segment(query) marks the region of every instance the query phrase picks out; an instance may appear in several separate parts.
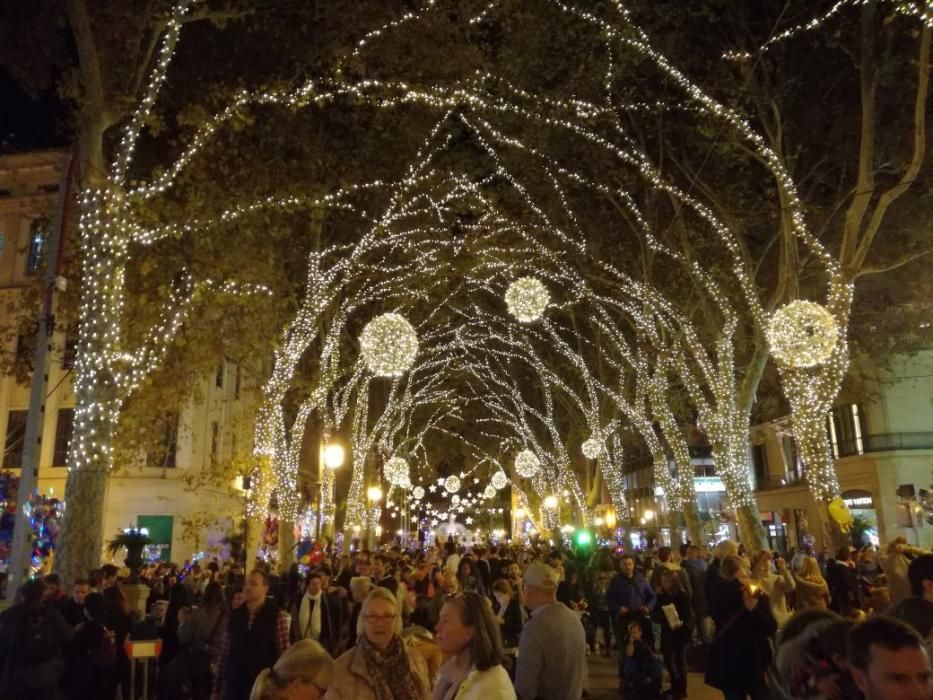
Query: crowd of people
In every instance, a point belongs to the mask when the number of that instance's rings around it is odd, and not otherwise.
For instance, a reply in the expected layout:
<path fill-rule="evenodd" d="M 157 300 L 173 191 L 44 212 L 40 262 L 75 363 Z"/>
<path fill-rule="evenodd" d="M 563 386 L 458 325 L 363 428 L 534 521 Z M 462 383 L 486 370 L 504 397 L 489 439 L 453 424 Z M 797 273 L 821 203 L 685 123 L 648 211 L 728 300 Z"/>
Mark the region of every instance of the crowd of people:
<path fill-rule="evenodd" d="M 162 645 L 153 676 L 154 694 L 161 699 L 224 700 L 576 700 L 587 696 L 587 655 L 617 657 L 620 695 L 627 700 L 686 699 L 688 672 L 702 672 L 706 683 L 731 699 L 840 698 L 931 700 L 930 653 L 933 648 L 933 554 L 896 540 L 882 550 L 844 548 L 832 555 L 804 550 L 779 554 L 765 550 L 750 556 L 728 539 L 709 549 L 691 545 L 625 552 L 620 549 L 565 550 L 477 545 L 466 549 L 453 543 L 408 552 L 397 546 L 340 555 L 324 552 L 312 567 L 293 566 L 281 574 L 261 561 L 249 573 L 237 562 L 147 566 L 138 577 L 149 589 L 148 598 L 131 607 L 116 568 L 108 564 L 65 590 L 55 574 L 26 582 L 13 606 L 0 616 L 0 698 L 112 699 L 134 697 L 125 641 L 159 639 Z"/>

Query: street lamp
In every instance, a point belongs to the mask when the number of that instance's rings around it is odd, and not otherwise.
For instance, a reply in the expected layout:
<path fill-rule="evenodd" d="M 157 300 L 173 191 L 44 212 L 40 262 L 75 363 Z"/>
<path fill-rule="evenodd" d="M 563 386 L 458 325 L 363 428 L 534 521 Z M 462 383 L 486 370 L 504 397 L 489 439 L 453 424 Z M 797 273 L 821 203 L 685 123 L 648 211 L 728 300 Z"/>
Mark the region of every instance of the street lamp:
<path fill-rule="evenodd" d="M 548 495 L 544 500 L 544 505 L 547 509 L 552 510 L 557 508 L 559 502 L 557 497 L 554 495 Z"/>
<path fill-rule="evenodd" d="M 375 503 L 381 501 L 383 494 L 382 490 L 377 484 L 368 488 L 367 492 L 367 496 L 370 501 Z"/>
<path fill-rule="evenodd" d="M 605 521 L 607 528 L 614 529 L 616 525 L 617 521 L 615 512 L 612 510 L 608 510 L 605 514 Z"/>
<path fill-rule="evenodd" d="M 650 521 L 654 519 L 655 515 L 654 511 L 652 510 L 647 510 L 644 512 L 644 516 L 645 520 Z"/>
<path fill-rule="evenodd" d="M 332 443 L 325 446 L 323 452 L 323 461 L 326 468 L 333 470 L 340 468 L 344 464 L 345 456 L 345 450 L 340 444 Z"/>

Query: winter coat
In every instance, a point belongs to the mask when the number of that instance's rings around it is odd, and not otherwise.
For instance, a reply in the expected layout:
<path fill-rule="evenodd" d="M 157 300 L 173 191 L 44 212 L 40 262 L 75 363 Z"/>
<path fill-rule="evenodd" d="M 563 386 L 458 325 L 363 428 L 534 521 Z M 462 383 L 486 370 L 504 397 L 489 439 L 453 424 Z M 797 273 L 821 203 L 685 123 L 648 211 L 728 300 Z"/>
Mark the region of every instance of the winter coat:
<path fill-rule="evenodd" d="M 376 695 L 369 681 L 369 675 L 362 650 L 358 647 L 354 647 L 344 653 L 334 661 L 332 681 L 325 695 L 326 700 L 376 700 Z M 431 682 L 428 677 L 426 663 L 422 655 L 404 645 L 406 656 L 412 669 L 425 691 L 425 695 L 419 698 L 412 698 L 412 700 L 427 700 L 430 695 Z"/>
<path fill-rule="evenodd" d="M 633 611 L 645 606 L 650 611 L 654 607 L 656 596 L 653 590 L 645 579 L 637 575 L 626 577 L 621 572 L 613 577 L 606 594 L 606 604 L 613 616 L 617 616 L 621 608 L 626 608 Z"/>
<path fill-rule="evenodd" d="M 698 619 L 703 618 L 709 615 L 709 608 L 706 597 L 705 590 L 705 582 L 708 566 L 706 561 L 702 559 L 687 559 L 682 562 L 682 567 L 686 573 L 691 585 L 691 603 L 695 617 Z"/>
<path fill-rule="evenodd" d="M 814 582 L 795 575 L 797 610 L 798 612 L 810 609 L 827 609 L 829 602 L 829 590 L 826 582 Z"/>

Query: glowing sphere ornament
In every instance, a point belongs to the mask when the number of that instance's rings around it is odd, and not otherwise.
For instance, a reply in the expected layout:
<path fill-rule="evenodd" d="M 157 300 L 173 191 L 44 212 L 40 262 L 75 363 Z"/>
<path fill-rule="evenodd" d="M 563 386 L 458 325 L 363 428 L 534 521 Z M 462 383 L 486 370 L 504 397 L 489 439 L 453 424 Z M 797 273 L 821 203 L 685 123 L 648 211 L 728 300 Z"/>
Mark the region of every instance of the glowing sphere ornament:
<path fill-rule="evenodd" d="M 399 377 L 409 370 L 414 362 L 419 347 L 417 335 L 411 325 L 403 316 L 393 313 L 387 313 L 372 319 L 364 328 L 360 338 L 361 351 L 364 361 L 369 369 L 378 376 L 389 377 Z"/>
<path fill-rule="evenodd" d="M 504 471 L 500 469 L 491 477 L 491 484 L 494 489 L 499 490 L 505 488 L 508 484 L 508 478 Z"/>
<path fill-rule="evenodd" d="M 386 461 L 383 468 L 383 473 L 385 478 L 388 483 L 405 488 L 402 482 L 407 482 L 410 487 L 409 464 L 404 458 L 395 456 Z"/>
<path fill-rule="evenodd" d="M 838 327 L 834 318 L 826 308 L 814 302 L 798 300 L 790 303 L 777 310 L 771 317 L 766 331 L 772 354 L 781 362 L 795 368 L 807 368 L 823 364 L 829 359 L 836 345 Z"/>
<path fill-rule="evenodd" d="M 400 478 L 397 484 L 398 487 L 404 490 L 407 490 L 411 488 L 412 484 L 409 474 L 403 474 Z"/>
<path fill-rule="evenodd" d="M 550 300 L 548 290 L 538 279 L 531 277 L 522 277 L 511 284 L 506 292 L 505 299 L 509 311 L 518 321 L 526 323 L 536 321 L 541 317 Z"/>
<path fill-rule="evenodd" d="M 460 479 L 456 476 L 449 476 L 444 482 L 444 486 L 445 490 L 449 493 L 454 494 L 458 492 L 461 486 Z"/>
<path fill-rule="evenodd" d="M 454 505 L 459 505 L 461 501 L 461 499 L 459 495 L 455 494 L 451 497 L 451 503 Z"/>
<path fill-rule="evenodd" d="M 423 499 L 425 495 L 425 489 L 421 486 L 417 486 L 412 490 L 412 494 L 415 500 L 419 500 Z"/>
<path fill-rule="evenodd" d="M 486 499 L 490 499 L 495 497 L 497 491 L 492 485 L 488 485 L 484 490 L 483 494 Z"/>
<path fill-rule="evenodd" d="M 527 449 L 522 451 L 516 456 L 515 463 L 515 470 L 522 478 L 531 478 L 536 475 L 540 467 L 540 462 L 537 456 L 530 450 Z"/>
<path fill-rule="evenodd" d="M 595 437 L 591 437 L 582 443 L 581 448 L 583 455 L 589 459 L 598 459 L 601 449 L 601 443 L 599 439 Z"/>

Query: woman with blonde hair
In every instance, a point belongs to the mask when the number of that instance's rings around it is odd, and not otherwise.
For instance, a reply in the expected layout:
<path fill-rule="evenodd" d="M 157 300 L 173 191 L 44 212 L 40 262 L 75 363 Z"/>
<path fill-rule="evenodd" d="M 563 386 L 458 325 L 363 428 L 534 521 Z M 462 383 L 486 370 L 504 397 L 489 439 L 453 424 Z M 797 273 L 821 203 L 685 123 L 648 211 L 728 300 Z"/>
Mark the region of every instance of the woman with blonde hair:
<path fill-rule="evenodd" d="M 405 644 L 400 637 L 402 622 L 396 596 L 386 588 L 377 587 L 370 592 L 362 603 L 357 628 L 357 644 L 335 660 L 333 679 L 326 693 L 327 700 L 429 700 L 430 688 L 425 660 Z"/>
<path fill-rule="evenodd" d="M 827 609 L 830 597 L 828 586 L 820 571 L 819 565 L 815 557 L 807 556 L 802 562 L 800 572 L 795 574 L 797 610 L 798 612 L 811 609 Z"/>
<path fill-rule="evenodd" d="M 333 659 L 319 643 L 311 639 L 304 639 L 290 646 L 271 668 L 267 668 L 260 672 L 252 688 L 249 700 L 321 700 L 330 684 L 333 670 Z"/>

